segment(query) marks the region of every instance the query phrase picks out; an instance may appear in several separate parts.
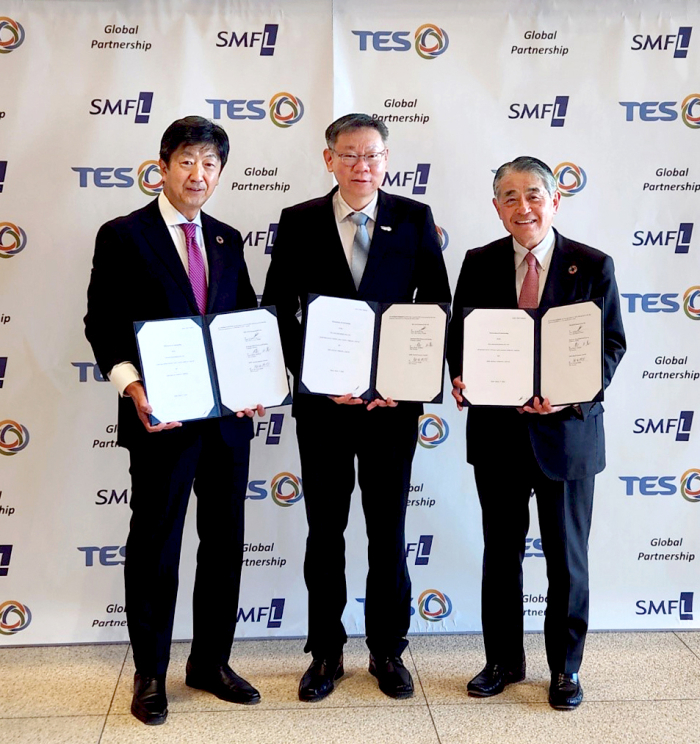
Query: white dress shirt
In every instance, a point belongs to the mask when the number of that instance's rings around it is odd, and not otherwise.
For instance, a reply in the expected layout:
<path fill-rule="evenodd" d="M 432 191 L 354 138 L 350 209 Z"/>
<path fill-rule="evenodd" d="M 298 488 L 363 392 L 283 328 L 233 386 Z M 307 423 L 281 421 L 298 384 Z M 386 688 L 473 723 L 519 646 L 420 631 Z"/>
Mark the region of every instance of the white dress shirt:
<path fill-rule="evenodd" d="M 338 190 L 333 197 L 333 209 L 343 249 L 349 266 L 352 266 L 352 249 L 357 226 L 349 217 L 357 211 L 351 208 L 343 198 Z M 370 241 L 372 240 L 376 220 L 378 196 L 378 191 L 372 200 L 363 209 L 359 211 L 367 215 L 369 219 L 366 225 Z"/>
<path fill-rule="evenodd" d="M 523 283 L 528 269 L 528 265 L 525 259 L 526 254 L 530 252 L 534 255 L 537 261 L 537 267 L 539 280 L 538 293 L 538 304 L 541 299 L 551 262 L 552 254 L 555 241 L 555 233 L 551 226 L 549 231 L 540 243 L 530 251 L 529 251 L 521 245 L 513 238 L 514 255 L 516 274 L 516 295 L 519 299 Z"/>
<path fill-rule="evenodd" d="M 173 207 L 163 192 L 160 192 L 157 203 L 160 213 L 169 231 L 174 245 L 187 273 L 188 271 L 188 257 L 184 231 L 178 225 L 189 222 L 196 224 L 196 240 L 201 249 L 207 282 L 209 278 L 209 271 L 207 255 L 204 246 L 203 234 L 201 224 L 201 212 L 198 212 L 194 220 L 189 220 Z M 122 397 L 126 387 L 133 382 L 142 380 L 133 362 L 123 362 L 114 366 L 108 374 L 109 380 L 117 389 Z"/>

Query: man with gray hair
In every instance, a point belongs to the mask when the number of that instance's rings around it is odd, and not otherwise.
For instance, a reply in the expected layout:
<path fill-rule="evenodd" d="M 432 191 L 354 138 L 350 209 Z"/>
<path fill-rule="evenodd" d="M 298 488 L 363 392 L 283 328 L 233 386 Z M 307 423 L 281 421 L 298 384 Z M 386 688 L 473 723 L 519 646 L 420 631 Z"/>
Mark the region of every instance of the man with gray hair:
<path fill-rule="evenodd" d="M 466 686 L 470 696 L 488 697 L 501 693 L 507 684 L 524 680 L 522 564 L 529 523 L 529 499 L 534 489 L 549 584 L 544 629 L 547 658 L 551 673 L 549 703 L 557 710 L 571 710 L 579 705 L 584 695 L 578 678 L 588 623 L 588 547 L 595 475 L 605 467 L 603 408 L 599 402 L 553 407 L 548 399 L 537 398 L 522 408 L 471 407 L 467 419 L 467 461 L 472 464 L 483 517 L 484 545 L 482 588 L 482 621 L 487 666 Z M 593 248 L 567 239 L 551 227 L 561 199 L 552 172 L 546 164 L 534 157 L 520 157 L 499 167 L 494 180 L 494 207 L 510 236 L 467 252 L 458 280 L 448 343 L 448 359 L 457 406 L 461 411 L 469 392 L 462 379 L 463 308 L 525 308 L 550 307 L 603 297 L 604 362 L 603 385 L 608 386 L 626 347 L 612 257 Z"/>
<path fill-rule="evenodd" d="M 381 691 L 393 698 L 413 696 L 413 682 L 401 659 L 410 622 L 411 585 L 407 569 L 404 528 L 412 462 L 422 404 L 376 399 L 367 404 L 349 393 L 336 398 L 299 394 L 298 385 L 303 332 L 296 315 L 299 310 L 305 320 L 309 293 L 377 302 L 449 302 L 451 296 L 446 270 L 430 208 L 424 204 L 381 191 L 388 157 L 386 125 L 364 114 L 349 114 L 332 123 L 326 131 L 325 166 L 339 184 L 328 195 L 282 210 L 262 303 L 276 306 L 286 363 L 296 382 L 292 412 L 295 417 L 308 527 L 304 572 L 309 595 L 309 628 L 306 649 L 314 658 L 300 682 L 299 698 L 308 702 L 321 700 L 333 691 L 335 681 L 343 675 L 343 648 L 347 638 L 341 618 L 346 602 L 344 533 L 355 483 L 355 456 L 368 538 L 368 571 L 365 602 L 366 635 L 370 654 L 369 671 L 377 678 Z"/>

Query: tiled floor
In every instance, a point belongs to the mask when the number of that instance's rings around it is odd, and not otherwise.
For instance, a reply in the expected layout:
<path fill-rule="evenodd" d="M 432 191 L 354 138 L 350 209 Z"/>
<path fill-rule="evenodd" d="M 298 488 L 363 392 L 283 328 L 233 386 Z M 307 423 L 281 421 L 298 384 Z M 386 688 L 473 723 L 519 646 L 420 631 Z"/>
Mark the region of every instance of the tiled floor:
<path fill-rule="evenodd" d="M 700 744 L 700 632 L 666 633 L 590 633 L 581 675 L 585 693 L 584 703 L 573 713 L 554 712 L 546 703 L 548 677 L 541 634 L 526 635 L 527 680 L 486 701 L 466 697 L 465 682 L 483 666 L 481 636 L 414 636 L 404 657 L 416 683 L 416 695 L 408 701 L 395 701 L 383 696 L 367 671 L 367 652 L 362 639 L 351 639 L 345 650 L 345 675 L 331 696 L 318 704 L 301 704 L 296 697 L 297 683 L 309 660 L 302 652 L 303 641 L 244 641 L 235 643 L 231 666 L 259 688 L 264 701 L 253 707 L 234 706 L 184 685 L 184 668 L 190 644 L 174 643 L 168 683 L 169 715 L 166 725 L 148 728 L 129 715 L 133 669 L 129 646 L 121 645 L 0 649 L 0 738 L 9 744 L 120 744 L 134 742 L 200 743 L 349 744 L 440 744 L 516 742 L 520 744 L 576 743 L 615 744 Z"/>

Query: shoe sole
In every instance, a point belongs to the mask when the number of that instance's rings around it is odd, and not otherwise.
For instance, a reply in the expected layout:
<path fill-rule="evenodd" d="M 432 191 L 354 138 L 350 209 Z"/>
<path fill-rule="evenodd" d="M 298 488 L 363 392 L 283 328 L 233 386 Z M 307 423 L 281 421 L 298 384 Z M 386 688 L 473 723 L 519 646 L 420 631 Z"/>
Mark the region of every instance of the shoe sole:
<path fill-rule="evenodd" d="M 332 684 L 329 690 L 325 693 L 312 696 L 302 696 L 300 692 L 298 696 L 300 701 L 313 703 L 321 701 L 330 695 L 335 689 L 335 684 Z M 334 683 L 344 676 L 344 669 L 341 665 L 333 678 Z"/>
<path fill-rule="evenodd" d="M 186 678 L 185 682 L 186 686 L 195 689 L 201 690 L 213 695 L 223 701 L 243 705 L 255 705 L 261 702 L 261 698 L 259 694 L 257 698 L 247 700 L 233 700 L 230 698 L 224 697 L 205 686 L 195 683 Z"/>
<path fill-rule="evenodd" d="M 160 725 L 165 723 L 167 718 L 168 712 L 167 708 L 163 714 L 157 716 L 153 716 L 136 708 L 132 703 L 131 710 L 132 715 L 138 720 L 146 725 Z"/>

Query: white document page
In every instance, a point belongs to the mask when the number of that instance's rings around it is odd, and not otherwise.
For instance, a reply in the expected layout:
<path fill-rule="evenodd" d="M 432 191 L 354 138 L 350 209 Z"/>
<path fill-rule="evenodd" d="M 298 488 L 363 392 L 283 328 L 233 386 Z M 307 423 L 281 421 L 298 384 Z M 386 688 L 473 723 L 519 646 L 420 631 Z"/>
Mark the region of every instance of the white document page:
<path fill-rule="evenodd" d="M 240 411 L 246 408 L 254 408 L 259 404 L 268 407 L 281 405 L 289 393 L 288 383 L 276 315 L 264 309 L 252 309 L 248 311 L 218 314 L 209 327 L 222 404 L 233 411 Z"/>
<path fill-rule="evenodd" d="M 534 380 L 534 339 L 535 321 L 526 311 L 517 309 L 475 309 L 464 318 L 463 381 L 467 387 L 463 394 L 470 403 L 477 405 L 522 406 L 532 397 Z"/>
<path fill-rule="evenodd" d="M 153 414 L 160 422 L 183 421 L 207 417 L 216 404 L 210 376 L 202 330 L 191 318 L 146 322 L 137 333 L 143 372 L 149 402 L 153 409 Z"/>
<path fill-rule="evenodd" d="M 553 406 L 591 401 L 602 388 L 602 313 L 598 305 L 591 301 L 548 309 L 542 318 L 541 331 L 541 391 L 543 397 L 547 397 Z"/>
<path fill-rule="evenodd" d="M 436 305 L 404 304 L 394 304 L 383 313 L 381 321 L 376 386 L 380 396 L 398 401 L 431 402 L 442 391 L 444 345 L 447 316 L 443 309 Z"/>
<path fill-rule="evenodd" d="M 308 305 L 303 363 L 300 380 L 310 392 L 336 396 L 351 394 L 357 398 L 370 387 L 375 314 L 368 304 L 362 301 L 321 296 L 315 299 Z"/>

